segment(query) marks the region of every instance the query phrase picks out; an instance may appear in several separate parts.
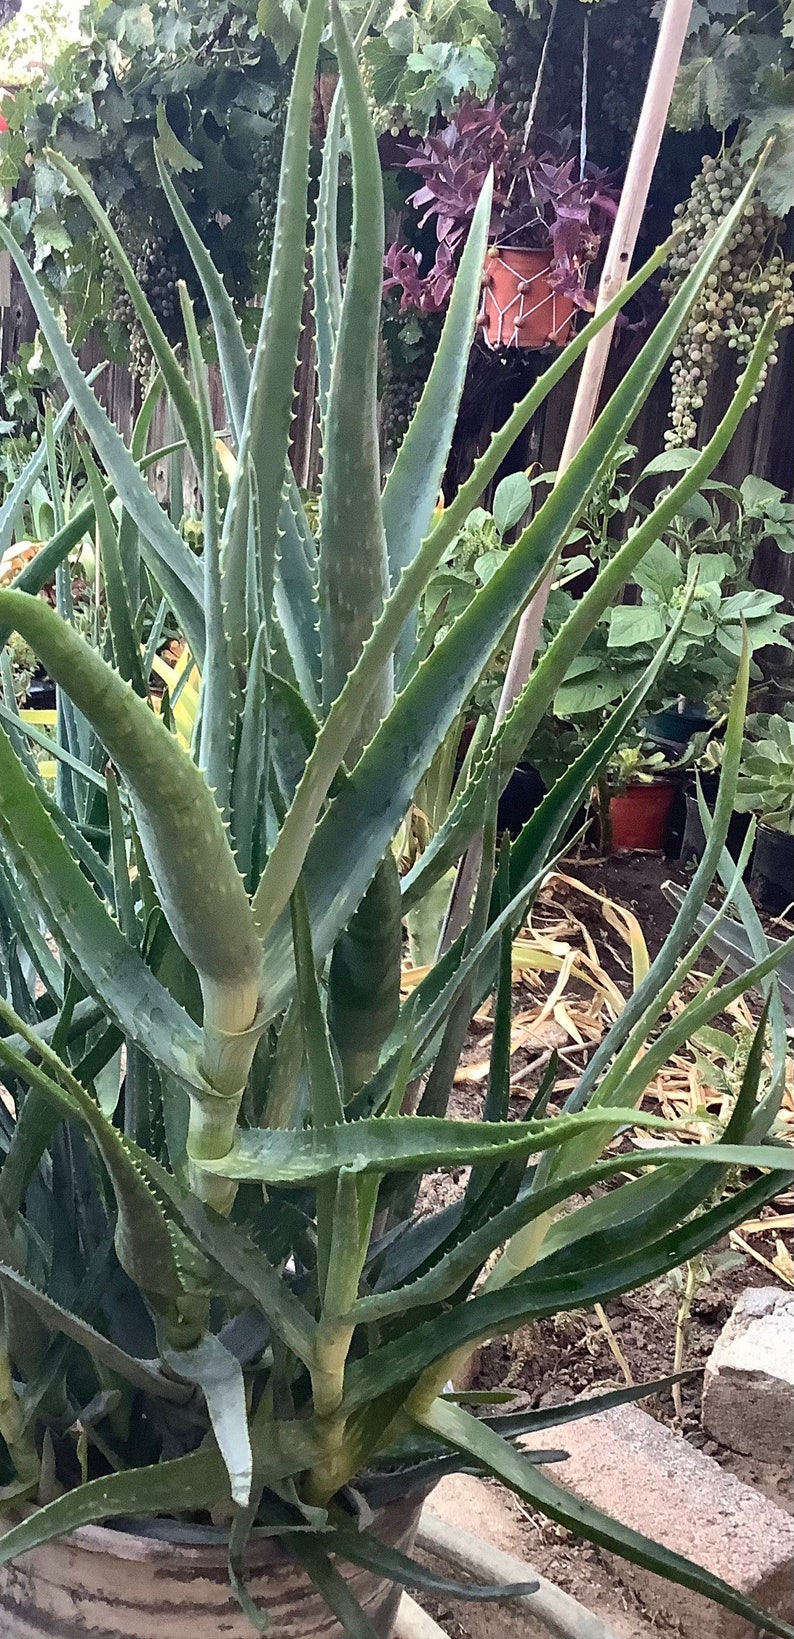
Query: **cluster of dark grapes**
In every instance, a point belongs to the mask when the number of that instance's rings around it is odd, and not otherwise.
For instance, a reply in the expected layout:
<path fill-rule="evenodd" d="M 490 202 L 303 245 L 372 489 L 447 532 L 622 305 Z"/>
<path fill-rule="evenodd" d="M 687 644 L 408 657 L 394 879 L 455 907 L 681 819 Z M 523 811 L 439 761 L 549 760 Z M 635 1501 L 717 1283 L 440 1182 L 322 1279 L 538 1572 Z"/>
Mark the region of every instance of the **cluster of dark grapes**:
<path fill-rule="evenodd" d="M 502 66 L 499 83 L 499 101 L 508 105 L 502 122 L 513 137 L 520 139 L 524 133 L 540 59 L 542 41 L 525 16 L 512 7 L 503 20 Z M 537 114 L 542 119 L 549 92 L 549 85 L 553 70 L 553 60 L 546 65 Z"/>
<path fill-rule="evenodd" d="M 255 289 L 265 289 L 273 248 L 281 161 L 287 107 L 286 98 L 281 98 L 271 112 L 271 126 L 259 147 L 257 157 L 258 179 L 258 202 L 254 264 Z"/>
<path fill-rule="evenodd" d="M 113 222 L 138 280 L 169 341 L 175 342 L 183 332 L 178 287 L 178 280 L 185 276 L 185 251 L 180 238 L 168 239 L 149 224 L 138 223 L 124 212 L 116 212 Z M 113 294 L 109 317 L 129 334 L 129 367 L 138 380 L 145 381 L 151 372 L 151 356 L 142 327 L 136 316 L 131 299 L 116 269 L 110 251 L 103 252 L 105 274 L 110 280 Z"/>
<path fill-rule="evenodd" d="M 670 447 L 690 444 L 697 434 L 697 414 L 704 404 L 708 383 L 726 347 L 743 359 L 749 354 L 772 307 L 780 306 L 779 329 L 794 323 L 794 294 L 791 268 L 775 245 L 776 219 L 757 193 L 745 207 L 743 217 L 714 272 L 709 275 L 675 348 L 671 365 L 672 389 L 671 424 L 664 438 Z M 684 231 L 670 258 L 668 274 L 661 291 L 668 299 L 681 284 L 746 183 L 750 167 L 743 165 L 734 151 L 727 150 L 717 157 L 705 156 L 687 201 L 675 207 L 676 224 Z M 773 345 L 757 387 L 759 391 L 778 356 Z"/>
<path fill-rule="evenodd" d="M 652 17 L 650 0 L 636 0 L 635 6 L 628 10 L 621 8 L 615 32 L 609 35 L 602 69 L 600 114 L 603 121 L 615 131 L 625 136 L 632 136 L 635 129 L 647 78 L 650 51 L 659 28 Z"/>
<path fill-rule="evenodd" d="M 424 357 L 420 357 L 389 371 L 384 398 L 384 436 L 387 449 L 395 453 L 408 429 L 425 383 L 428 371 L 428 360 Z"/>

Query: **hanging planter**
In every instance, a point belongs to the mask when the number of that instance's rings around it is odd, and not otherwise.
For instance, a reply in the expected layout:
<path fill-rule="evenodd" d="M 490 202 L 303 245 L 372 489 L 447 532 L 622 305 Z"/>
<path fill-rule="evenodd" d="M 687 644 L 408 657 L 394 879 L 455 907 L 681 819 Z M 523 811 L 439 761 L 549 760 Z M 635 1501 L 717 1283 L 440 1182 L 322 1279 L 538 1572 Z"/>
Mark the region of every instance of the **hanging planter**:
<path fill-rule="evenodd" d="M 483 297 L 480 317 L 483 337 L 491 348 L 516 347 L 540 349 L 550 345 L 562 346 L 569 337 L 576 308 L 572 298 L 554 289 L 548 278 L 554 264 L 552 254 L 541 249 L 513 248 L 497 245 L 490 248 L 486 259 L 483 280 Z"/>

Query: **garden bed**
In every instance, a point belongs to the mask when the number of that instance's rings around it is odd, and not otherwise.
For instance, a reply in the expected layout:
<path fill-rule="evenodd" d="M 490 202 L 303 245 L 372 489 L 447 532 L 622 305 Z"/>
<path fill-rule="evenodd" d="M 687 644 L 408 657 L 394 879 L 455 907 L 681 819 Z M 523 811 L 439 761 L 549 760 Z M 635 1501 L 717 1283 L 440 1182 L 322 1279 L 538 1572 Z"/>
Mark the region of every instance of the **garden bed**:
<path fill-rule="evenodd" d="M 608 1303 L 601 1317 L 593 1311 L 575 1311 L 529 1327 L 483 1348 L 476 1365 L 471 1387 L 514 1390 L 513 1410 L 554 1404 L 583 1394 L 663 1377 L 672 1371 L 683 1282 L 673 1274 L 652 1286 Z M 696 1374 L 681 1385 L 680 1417 L 669 1392 L 644 1402 L 644 1407 L 739 1478 L 794 1513 L 794 1482 L 786 1465 L 770 1465 L 731 1452 L 707 1437 L 700 1420 L 701 1371 L 740 1291 L 754 1285 L 794 1286 L 794 1194 L 784 1192 L 774 1206 L 711 1254 L 699 1273 L 687 1328 L 684 1361 Z M 603 905 L 582 887 L 633 914 L 652 960 L 672 924 L 674 909 L 661 891 L 663 881 L 687 882 L 689 876 L 676 863 L 646 853 L 607 858 L 586 852 L 567 862 L 533 915 L 532 933 L 595 955 L 595 965 L 625 996 L 631 988 L 631 951 L 605 920 Z M 611 1622 L 621 1639 L 671 1638 L 675 1630 L 624 1586 L 612 1558 L 499 1491 L 525 1538 L 524 1554 L 536 1569 Z M 553 1044 L 559 1049 L 563 1081 L 567 1057 L 573 1075 L 587 1060 L 565 1029 L 599 1019 L 592 988 L 573 969 L 564 989 L 562 1009 L 540 1017 L 559 973 L 541 974 L 526 966 L 514 987 L 513 1116 L 521 1117 Z M 469 1038 L 456 1080 L 449 1113 L 474 1119 L 481 1105 L 490 1023 L 485 1010 Z M 693 1112 L 692 1139 L 698 1137 L 697 1098 L 721 1104 L 720 1090 L 703 1084 L 703 1068 L 681 1060 L 651 1089 L 663 1107 L 681 1112 L 688 1100 Z M 465 1185 L 464 1172 L 425 1180 L 428 1210 L 453 1199 Z M 467 1629 L 440 1601 L 425 1604 L 452 1639 L 468 1639 Z M 789 1087 L 783 1111 L 794 1139 L 794 1087 Z M 770 934 L 786 937 L 788 927 L 768 922 Z M 742 1016 L 725 1019 L 728 1028 L 741 1029 Z"/>

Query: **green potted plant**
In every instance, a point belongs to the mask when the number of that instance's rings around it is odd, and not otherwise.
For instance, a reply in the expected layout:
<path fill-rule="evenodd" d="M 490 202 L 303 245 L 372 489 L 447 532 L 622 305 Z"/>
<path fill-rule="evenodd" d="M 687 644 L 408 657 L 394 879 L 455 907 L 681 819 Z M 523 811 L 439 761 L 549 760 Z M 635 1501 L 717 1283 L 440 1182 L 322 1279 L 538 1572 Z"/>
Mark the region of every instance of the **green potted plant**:
<path fill-rule="evenodd" d="M 333 17 L 353 169 L 354 224 L 344 292 L 337 284 L 335 177 L 343 100 L 330 116 L 312 257 L 324 463 L 316 546 L 287 464 L 306 254 L 309 132 L 324 0 L 309 0 L 293 78 L 269 287 L 253 362 L 228 299 L 159 153 L 163 187 L 202 279 L 224 381 L 235 460 L 219 465 L 204 358 L 190 302 L 181 292 L 191 378 L 161 332 L 102 209 L 70 163 L 52 158 L 104 232 L 157 361 L 158 377 L 127 447 L 83 379 L 58 316 L 5 226 L 0 239 L 15 260 L 80 423 L 87 498 L 67 518 L 57 505 L 52 534 L 12 589 L 0 591 L 0 627 L 19 632 L 44 662 L 65 703 L 57 751 L 69 800 L 56 804 L 38 776 L 8 696 L 0 730 L 0 1056 L 3 1066 L 0 1191 L 0 1452 L 6 1531 L 0 1542 L 0 1608 L 7 1631 L 67 1638 L 94 1628 L 176 1639 L 270 1631 L 388 1639 L 403 1584 L 448 1589 L 410 1557 L 419 1507 L 439 1474 L 462 1467 L 497 1476 L 556 1520 L 707 1595 L 782 1639 L 794 1630 L 706 1572 L 573 1500 L 515 1442 L 534 1417 L 474 1415 L 445 1386 L 480 1340 L 663 1275 L 761 1208 L 793 1170 L 789 1152 L 765 1141 L 780 1094 L 781 1063 L 762 1076 L 767 1015 L 777 1030 L 776 960 L 762 942 L 748 974 L 705 992 L 663 1027 L 659 1021 L 701 948 L 691 935 L 720 855 L 738 768 L 748 665 L 743 657 L 728 726 L 724 778 L 708 848 L 671 935 L 562 1110 L 546 1116 L 552 1071 L 528 1122 L 509 1122 L 510 943 L 576 808 L 634 719 L 667 649 L 555 786 L 511 848 L 495 858 L 495 799 L 588 631 L 678 505 L 718 460 L 752 395 L 768 339 L 765 334 L 710 445 L 576 607 L 418 862 L 400 884 L 391 845 L 421 779 L 509 625 L 550 570 L 606 459 L 635 416 L 736 219 L 726 221 L 595 424 L 581 455 L 444 640 L 419 665 L 414 620 L 425 583 L 535 408 L 587 343 L 579 336 L 521 402 L 440 520 L 432 520 L 476 317 L 489 211 L 487 190 L 472 227 L 434 365 L 415 419 L 382 492 L 376 426 L 383 203 L 378 152 L 352 45 L 337 7 Z M 689 1148 L 639 1107 L 648 1082 L 679 1044 L 753 984 L 768 998 L 735 1113 L 714 1144 Z M 467 927 L 406 1002 L 399 1000 L 402 917 L 478 836 L 482 863 Z M 145 482 L 147 419 L 163 383 L 203 477 L 203 552 L 193 554 Z M 151 707 L 140 623 L 172 609 L 202 679 L 191 749 Z M 37 595 L 89 521 L 100 537 L 108 620 L 101 652 Z M 481 1122 L 446 1118 L 454 1070 L 472 1013 L 495 993 L 492 1071 Z M 465 1196 L 430 1218 L 414 1210 L 422 1173 L 459 1164 L 473 1168 Z M 661 1146 L 606 1153 L 626 1124 L 662 1129 Z M 606 1218 L 595 1185 L 616 1182 Z"/>
<path fill-rule="evenodd" d="M 678 786 L 676 780 L 670 777 L 671 767 L 662 750 L 649 748 L 641 743 L 624 744 L 614 753 L 596 787 L 602 852 L 641 850 L 661 851 L 665 848 L 670 815 Z"/>
<path fill-rule="evenodd" d="M 752 735 L 745 742 L 735 805 L 738 814 L 757 814 L 758 825 L 750 884 L 751 890 L 764 908 L 779 913 L 789 908 L 794 900 L 794 707 L 788 706 L 783 713 L 756 716 L 747 721 Z"/>

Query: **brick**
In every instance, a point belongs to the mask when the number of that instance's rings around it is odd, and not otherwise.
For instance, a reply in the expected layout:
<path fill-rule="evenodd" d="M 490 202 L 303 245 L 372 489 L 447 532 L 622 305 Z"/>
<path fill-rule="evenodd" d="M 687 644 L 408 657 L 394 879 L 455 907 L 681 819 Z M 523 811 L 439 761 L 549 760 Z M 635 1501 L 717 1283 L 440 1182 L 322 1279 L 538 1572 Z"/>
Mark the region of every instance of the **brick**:
<path fill-rule="evenodd" d="M 703 1424 L 710 1434 L 733 1451 L 749 1455 L 766 1462 L 779 1462 L 794 1455 L 794 1294 L 773 1287 L 748 1289 L 739 1296 L 730 1318 L 717 1340 L 706 1367 L 703 1394 Z"/>
<path fill-rule="evenodd" d="M 766 1609 L 790 1622 L 794 1616 L 794 1518 L 640 1409 L 628 1406 L 571 1423 L 554 1432 L 556 1443 L 570 1454 L 565 1462 L 555 1463 L 548 1475 L 572 1493 L 668 1548 L 697 1562 Z M 758 1629 L 700 1596 L 616 1557 L 614 1563 L 620 1577 L 637 1591 L 647 1608 L 679 1623 L 686 1639 L 755 1639 Z M 523 1444 L 541 1447 L 549 1432 Z"/>

